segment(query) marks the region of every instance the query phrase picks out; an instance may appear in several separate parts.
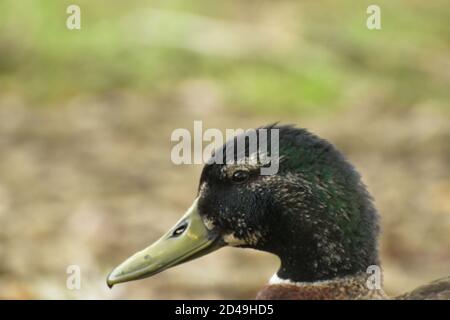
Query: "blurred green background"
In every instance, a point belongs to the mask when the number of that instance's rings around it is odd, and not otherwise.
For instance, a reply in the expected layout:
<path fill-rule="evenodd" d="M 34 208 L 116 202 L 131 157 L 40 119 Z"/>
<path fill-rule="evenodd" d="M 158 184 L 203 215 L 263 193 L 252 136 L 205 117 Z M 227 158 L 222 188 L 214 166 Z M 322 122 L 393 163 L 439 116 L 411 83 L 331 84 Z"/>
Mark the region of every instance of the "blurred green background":
<path fill-rule="evenodd" d="M 382 216 L 381 254 L 386 290 L 393 295 L 450 273 L 450 4 L 446 1 L 256 1 L 111 1 L 1 0 L 0 11 L 0 298 L 251 298 L 279 266 L 276 258 L 261 252 L 228 248 L 165 272 L 153 278 L 108 289 L 104 283 L 108 272 L 127 256 L 155 240 L 180 217 L 195 196 L 201 166 L 174 166 L 170 159 L 170 133 L 177 128 L 193 128 L 193 120 L 203 120 L 203 128 L 249 128 L 276 121 L 298 124 L 336 144 L 360 170 Z M 371 31 L 366 28 L 366 9 L 371 3 L 381 6 L 382 29 Z M 82 289 L 66 289 L 66 267 L 75 264 L 82 268 Z M 81 7 L 81 30 L 66 29 L 66 7 L 74 3 Z"/>

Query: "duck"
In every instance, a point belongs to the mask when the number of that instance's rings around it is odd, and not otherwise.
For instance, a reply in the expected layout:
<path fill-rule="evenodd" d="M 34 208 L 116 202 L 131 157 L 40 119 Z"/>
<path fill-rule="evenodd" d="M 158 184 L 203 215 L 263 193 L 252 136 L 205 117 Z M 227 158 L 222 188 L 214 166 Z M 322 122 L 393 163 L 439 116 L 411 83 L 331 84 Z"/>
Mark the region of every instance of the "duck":
<path fill-rule="evenodd" d="M 256 249 L 276 255 L 280 261 L 280 267 L 268 282 L 256 295 L 257 300 L 323 300 L 360 299 L 450 299 L 450 277 L 438 280 L 397 297 L 390 297 L 383 291 L 378 245 L 380 231 L 379 216 L 373 200 L 356 169 L 334 145 L 302 128 L 291 125 L 271 124 L 237 135 L 215 151 L 203 167 L 195 199 L 190 207 L 174 226 L 156 242 L 131 256 L 111 271 L 107 277 L 107 285 L 111 288 L 116 284 L 150 277 L 165 270 L 213 252 L 225 246 Z M 267 158 L 272 162 L 277 162 L 278 170 L 271 174 L 263 174 L 261 169 L 268 166 Z M 266 131 L 266 135 L 256 135 L 256 149 L 250 147 L 252 133 L 261 133 Z M 233 155 L 222 163 L 214 156 L 226 154 Z M 236 147 L 238 141 L 245 141 L 244 151 Z"/>

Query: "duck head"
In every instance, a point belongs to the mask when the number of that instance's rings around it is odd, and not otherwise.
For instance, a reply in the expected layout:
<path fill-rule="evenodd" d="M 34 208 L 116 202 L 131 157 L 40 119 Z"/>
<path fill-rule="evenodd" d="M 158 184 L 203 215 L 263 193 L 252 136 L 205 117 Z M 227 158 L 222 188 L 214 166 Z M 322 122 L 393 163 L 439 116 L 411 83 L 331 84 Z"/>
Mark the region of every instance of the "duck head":
<path fill-rule="evenodd" d="M 326 141 L 304 130 L 290 126 L 272 126 L 257 129 L 269 129 L 265 149 L 270 150 L 271 129 L 278 130 L 279 154 L 270 161 L 278 161 L 278 173 L 263 176 L 260 169 L 267 164 L 245 161 L 250 158 L 249 149 L 239 155 L 234 148 L 234 163 L 220 164 L 211 161 L 204 166 L 201 176 L 197 196 L 190 208 L 174 227 L 152 245 L 130 257 L 109 274 L 106 282 L 110 287 L 118 283 L 149 277 L 166 269 L 199 257 L 225 246 L 257 249 L 275 254 L 280 258 L 281 265 L 277 273 L 278 278 L 299 282 L 312 282 L 365 272 L 368 266 L 378 263 L 377 244 L 378 227 L 376 211 L 359 175 L 339 151 Z M 216 151 L 225 154 L 229 149 L 230 141 Z M 248 137 L 244 134 L 231 141 L 244 138 L 248 147 Z M 259 156 L 266 151 L 257 149 Z M 258 139 L 258 148 L 263 144 Z"/>

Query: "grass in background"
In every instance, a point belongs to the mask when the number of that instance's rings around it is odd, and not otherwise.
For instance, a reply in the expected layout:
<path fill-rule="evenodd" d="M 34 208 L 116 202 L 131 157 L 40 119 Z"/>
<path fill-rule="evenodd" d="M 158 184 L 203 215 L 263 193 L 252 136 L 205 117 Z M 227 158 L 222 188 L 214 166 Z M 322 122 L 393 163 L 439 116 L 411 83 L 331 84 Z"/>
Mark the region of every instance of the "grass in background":
<path fill-rule="evenodd" d="M 74 1 L 24 1 L 4 0 L 0 5 L 0 92 L 18 94 L 34 105 L 52 105 L 77 95 L 93 95 L 118 90 L 134 90 L 157 101 L 169 99 L 181 84 L 188 80 L 197 79 L 209 81 L 219 89 L 225 100 L 225 105 L 251 113 L 279 113 L 328 112 L 376 98 L 383 101 L 390 108 L 405 108 L 423 105 L 446 108 L 449 98 L 448 79 L 449 26 L 449 5 L 444 1 L 435 1 L 429 4 L 418 1 L 379 1 L 382 11 L 382 31 L 370 31 L 365 27 L 366 9 L 370 2 L 328 1 L 319 4 L 283 1 L 276 5 L 272 1 L 215 3 L 204 1 L 128 1 L 124 3 L 77 1 L 82 11 L 82 31 L 70 31 L 65 28 L 66 7 Z"/>

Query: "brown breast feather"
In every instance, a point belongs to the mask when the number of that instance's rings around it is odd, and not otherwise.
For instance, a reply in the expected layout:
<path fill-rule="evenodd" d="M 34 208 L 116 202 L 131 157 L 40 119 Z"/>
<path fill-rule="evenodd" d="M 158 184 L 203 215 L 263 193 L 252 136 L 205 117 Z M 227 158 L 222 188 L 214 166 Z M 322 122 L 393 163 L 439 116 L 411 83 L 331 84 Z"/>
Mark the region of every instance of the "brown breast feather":
<path fill-rule="evenodd" d="M 267 285 L 260 290 L 255 298 L 258 300 L 331 300 L 364 299 L 390 299 L 382 290 L 369 290 L 360 278 L 355 277 L 354 279 L 339 280 L 330 282 L 306 284 L 275 284 Z M 429 284 L 420 287 L 408 293 L 398 296 L 392 299 L 409 300 L 450 300 L 450 277 L 434 281 Z"/>
<path fill-rule="evenodd" d="M 259 300 L 333 300 L 356 299 L 387 299 L 387 297 L 382 289 L 369 289 L 366 284 L 367 275 L 365 274 L 337 279 L 329 281 L 310 283 L 283 283 L 266 285 L 263 289 L 258 292 L 256 299 Z"/>

